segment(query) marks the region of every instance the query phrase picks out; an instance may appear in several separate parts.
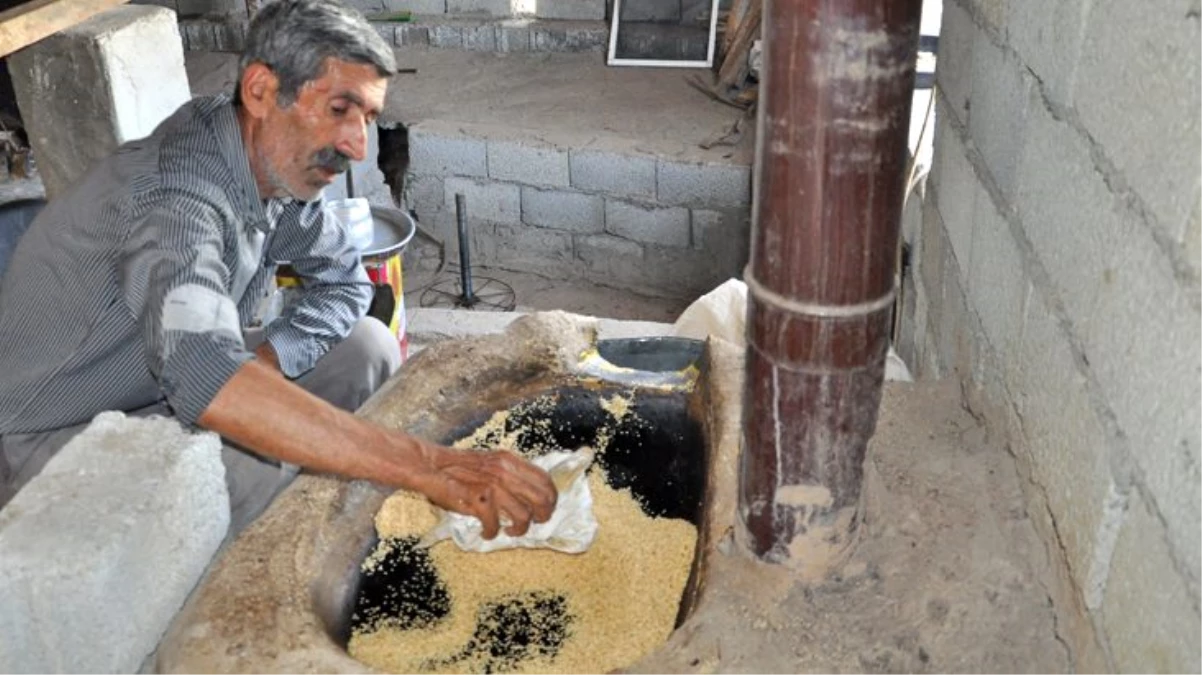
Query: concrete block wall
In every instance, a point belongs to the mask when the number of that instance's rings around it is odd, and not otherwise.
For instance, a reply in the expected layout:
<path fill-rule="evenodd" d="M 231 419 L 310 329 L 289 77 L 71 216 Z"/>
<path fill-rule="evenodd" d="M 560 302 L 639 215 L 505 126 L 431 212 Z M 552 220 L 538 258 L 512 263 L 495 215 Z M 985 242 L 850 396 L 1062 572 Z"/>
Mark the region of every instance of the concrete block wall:
<path fill-rule="evenodd" d="M 920 221 L 905 229 L 912 248 L 913 292 L 903 314 L 903 355 L 919 377 L 955 376 L 962 380 L 969 404 L 1005 433 L 1028 481 L 1031 511 L 1062 574 L 1049 594 L 1062 613 L 1061 634 L 1078 670 L 1198 672 L 1202 667 L 1199 598 L 1200 541 L 1202 322 L 1200 313 L 1199 208 L 1202 180 L 1199 152 L 1200 40 L 1198 3 L 1172 1 L 1070 0 L 1053 3 L 1010 3 L 993 0 L 945 0 L 937 70 L 938 98 L 934 166 L 923 193 Z"/>
<path fill-rule="evenodd" d="M 416 212 L 420 223 L 448 242 L 448 255 L 456 256 L 455 194 L 466 196 L 473 263 L 537 272 L 552 278 L 581 279 L 649 294 L 684 297 L 709 290 L 726 279 L 740 275 L 747 258 L 751 180 L 750 165 L 690 162 L 644 154 L 630 144 L 611 140 L 581 144 L 579 139 L 517 135 L 510 130 L 429 120 L 409 128 L 410 167 L 405 182 L 406 206 Z"/>

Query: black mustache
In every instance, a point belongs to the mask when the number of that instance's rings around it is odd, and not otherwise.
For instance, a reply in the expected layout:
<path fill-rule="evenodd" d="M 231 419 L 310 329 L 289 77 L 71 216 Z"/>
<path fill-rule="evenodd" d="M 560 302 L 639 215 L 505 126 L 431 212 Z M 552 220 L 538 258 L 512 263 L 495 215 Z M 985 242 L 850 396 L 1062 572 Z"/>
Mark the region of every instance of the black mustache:
<path fill-rule="evenodd" d="M 314 162 L 317 167 L 324 169 L 333 173 L 342 173 L 346 171 L 350 168 L 351 158 L 331 146 L 318 151 L 314 156 Z"/>

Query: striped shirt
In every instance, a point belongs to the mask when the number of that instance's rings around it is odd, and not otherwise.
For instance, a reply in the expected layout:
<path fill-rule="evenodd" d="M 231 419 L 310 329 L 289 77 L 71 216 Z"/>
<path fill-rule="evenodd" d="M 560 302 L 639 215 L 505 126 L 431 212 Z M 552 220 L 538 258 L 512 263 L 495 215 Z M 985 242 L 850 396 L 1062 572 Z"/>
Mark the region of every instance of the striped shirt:
<path fill-rule="evenodd" d="M 164 401 L 182 422 L 192 425 L 241 364 L 254 356 L 244 346 L 242 329 L 250 325 L 279 262 L 288 261 L 303 279 L 305 292 L 263 331 L 287 377 L 302 375 L 365 314 L 373 289 L 345 230 L 323 217 L 322 203 L 260 198 L 231 100 L 223 95 L 193 99 L 168 118 L 147 138 L 126 143 L 111 156 L 97 163 L 70 191 L 50 201 L 19 242 L 0 286 L 0 434 L 40 432 L 85 422 L 103 410 L 131 410 Z"/>

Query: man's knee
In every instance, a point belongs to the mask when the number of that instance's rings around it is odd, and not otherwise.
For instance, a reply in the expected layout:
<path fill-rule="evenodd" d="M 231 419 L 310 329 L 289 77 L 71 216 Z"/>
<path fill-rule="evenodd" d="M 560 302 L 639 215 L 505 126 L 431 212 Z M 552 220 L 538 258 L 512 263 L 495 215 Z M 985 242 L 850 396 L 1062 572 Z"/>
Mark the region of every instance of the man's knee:
<path fill-rule="evenodd" d="M 401 355 L 397 339 L 383 323 L 373 317 L 366 317 L 359 322 L 348 336 L 317 362 L 313 370 L 299 378 L 298 383 L 310 391 L 337 406 L 353 412 L 374 393 L 401 365 Z"/>

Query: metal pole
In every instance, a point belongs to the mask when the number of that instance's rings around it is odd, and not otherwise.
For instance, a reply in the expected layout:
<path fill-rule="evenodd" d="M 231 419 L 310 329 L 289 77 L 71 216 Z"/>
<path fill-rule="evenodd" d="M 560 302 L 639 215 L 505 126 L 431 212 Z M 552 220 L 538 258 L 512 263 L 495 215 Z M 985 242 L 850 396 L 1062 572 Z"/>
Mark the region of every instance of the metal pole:
<path fill-rule="evenodd" d="M 462 295 L 461 306 L 470 307 L 476 304 L 472 282 L 470 264 L 470 248 L 467 224 L 467 215 L 466 200 L 464 194 L 458 192 L 455 196 L 456 216 L 457 222 Z"/>
<path fill-rule="evenodd" d="M 887 350 L 907 152 L 906 146 L 922 0 L 764 0 L 764 60 L 759 109 L 755 213 L 751 259 L 744 277 L 750 287 L 744 449 L 740 467 L 739 538 L 759 559 L 799 567 L 806 576 L 820 577 L 844 559 L 855 539 L 866 445 L 875 428 Z"/>

